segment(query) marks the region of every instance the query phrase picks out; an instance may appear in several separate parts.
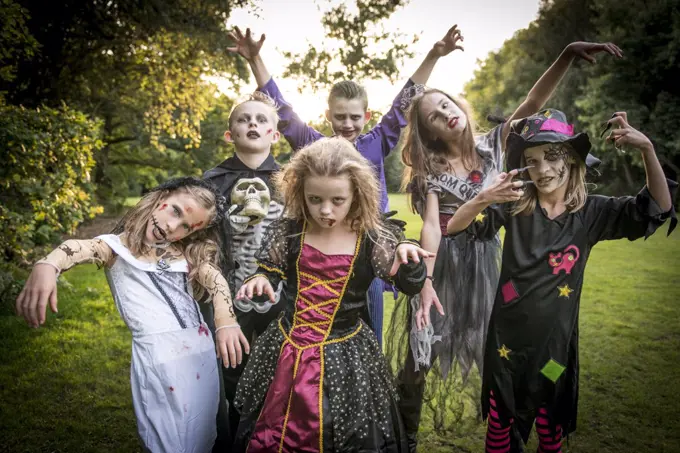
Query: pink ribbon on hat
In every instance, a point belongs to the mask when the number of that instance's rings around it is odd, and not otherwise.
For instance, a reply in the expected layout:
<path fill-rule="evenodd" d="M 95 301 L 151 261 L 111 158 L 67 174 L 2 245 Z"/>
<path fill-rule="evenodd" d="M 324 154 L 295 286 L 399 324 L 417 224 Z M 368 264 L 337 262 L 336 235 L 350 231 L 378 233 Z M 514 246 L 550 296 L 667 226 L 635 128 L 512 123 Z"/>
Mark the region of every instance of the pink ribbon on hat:
<path fill-rule="evenodd" d="M 539 130 L 542 131 L 549 131 L 561 133 L 569 136 L 573 136 L 574 132 L 573 131 L 573 125 L 571 125 L 561 122 L 558 120 L 552 118 L 545 121 L 541 126 Z"/>

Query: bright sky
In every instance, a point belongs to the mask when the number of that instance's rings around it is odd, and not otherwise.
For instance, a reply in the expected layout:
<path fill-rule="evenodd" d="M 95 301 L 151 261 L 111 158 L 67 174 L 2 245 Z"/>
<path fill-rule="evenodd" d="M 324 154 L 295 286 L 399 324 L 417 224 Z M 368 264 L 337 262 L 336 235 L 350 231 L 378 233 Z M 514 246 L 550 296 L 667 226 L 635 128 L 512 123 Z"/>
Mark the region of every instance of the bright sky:
<path fill-rule="evenodd" d="M 464 52 L 457 51 L 439 60 L 427 85 L 456 94 L 461 92 L 466 81 L 470 80 L 478 65 L 476 60 L 483 60 L 489 52 L 497 49 L 518 30 L 526 27 L 536 16 L 540 0 L 411 0 L 408 5 L 394 13 L 384 24 L 386 29 L 396 29 L 410 36 L 417 34 L 420 38 L 413 49 L 415 56 L 412 60 L 406 61 L 401 69 L 401 79 L 395 86 L 387 80 L 362 80 L 369 97 L 369 108 L 385 112 L 407 78 L 413 73 L 434 43 L 443 37 L 452 24 L 457 24 L 464 37 Z M 323 41 L 325 33 L 320 22 L 323 13 L 318 8 L 328 8 L 329 2 L 317 0 L 261 0 L 258 4 L 261 8 L 256 15 L 243 10 L 233 10 L 228 26 L 237 26 L 244 32 L 249 26 L 258 40 L 261 33 L 267 34 L 261 54 L 268 69 L 275 78 L 283 94 L 304 121 L 314 121 L 321 117 L 326 108 L 327 92 L 314 93 L 310 91 L 300 94 L 297 90 L 297 81 L 281 79 L 286 63 L 282 51 L 303 52 L 310 41 L 316 45 Z M 241 93 L 247 93 L 257 88 L 252 76 L 250 82 Z M 221 89 L 227 90 L 226 85 L 218 83 Z"/>

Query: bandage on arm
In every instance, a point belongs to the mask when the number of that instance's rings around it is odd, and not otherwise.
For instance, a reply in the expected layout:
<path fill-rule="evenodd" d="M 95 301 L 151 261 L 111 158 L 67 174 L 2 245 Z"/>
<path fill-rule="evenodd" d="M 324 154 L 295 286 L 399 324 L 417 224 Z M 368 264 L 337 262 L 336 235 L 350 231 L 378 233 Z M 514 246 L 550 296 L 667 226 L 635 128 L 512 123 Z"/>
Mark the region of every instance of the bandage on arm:
<path fill-rule="evenodd" d="M 93 263 L 100 267 L 110 262 L 114 256 L 113 250 L 101 239 L 81 240 L 71 239 L 64 242 L 55 249 L 46 257 L 38 261 L 36 264 L 48 264 L 56 268 L 58 273 L 64 272 L 78 264 L 87 263 Z"/>
<path fill-rule="evenodd" d="M 216 331 L 222 328 L 233 327 L 238 327 L 238 325 L 233 307 L 230 290 L 226 280 L 218 269 L 209 263 L 204 263 L 198 268 L 197 279 L 198 283 L 206 289 L 212 298 L 214 310 L 214 318 Z"/>

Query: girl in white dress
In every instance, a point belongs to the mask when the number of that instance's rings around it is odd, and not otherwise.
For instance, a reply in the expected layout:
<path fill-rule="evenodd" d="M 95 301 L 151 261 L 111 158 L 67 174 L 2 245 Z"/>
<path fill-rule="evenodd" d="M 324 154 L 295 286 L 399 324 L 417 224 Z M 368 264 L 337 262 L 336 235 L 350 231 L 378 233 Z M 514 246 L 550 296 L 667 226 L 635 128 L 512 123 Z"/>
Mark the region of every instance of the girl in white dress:
<path fill-rule="evenodd" d="M 214 226 L 224 213 L 222 198 L 210 184 L 195 178 L 178 178 L 158 186 L 142 198 L 120 222 L 114 234 L 101 235 L 91 240 L 67 240 L 37 263 L 16 302 L 17 312 L 32 328 L 44 324 L 47 303 L 57 312 L 56 276 L 77 264 L 91 262 L 104 266 L 113 297 L 121 316 L 133 335 L 131 373 L 132 398 L 140 437 L 146 449 L 153 452 L 210 452 L 216 436 L 216 418 L 219 394 L 219 379 L 213 339 L 201 315 L 192 289 L 210 294 L 214 305 L 217 351 L 226 367 L 237 365 L 250 348 L 235 319 L 228 284 L 219 271 L 219 246 Z"/>

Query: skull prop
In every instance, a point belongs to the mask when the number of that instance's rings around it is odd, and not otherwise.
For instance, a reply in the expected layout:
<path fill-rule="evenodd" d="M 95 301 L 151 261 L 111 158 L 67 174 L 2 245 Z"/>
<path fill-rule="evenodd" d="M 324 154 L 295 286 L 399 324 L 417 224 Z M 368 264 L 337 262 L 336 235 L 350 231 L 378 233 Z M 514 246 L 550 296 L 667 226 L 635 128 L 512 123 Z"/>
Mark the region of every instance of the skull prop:
<path fill-rule="evenodd" d="M 247 179 L 240 179 L 232 190 L 231 197 L 231 203 L 243 207 L 234 214 L 250 217 L 249 225 L 254 225 L 260 222 L 268 213 L 270 202 L 270 191 L 266 184 L 259 178 L 251 178 Z"/>

